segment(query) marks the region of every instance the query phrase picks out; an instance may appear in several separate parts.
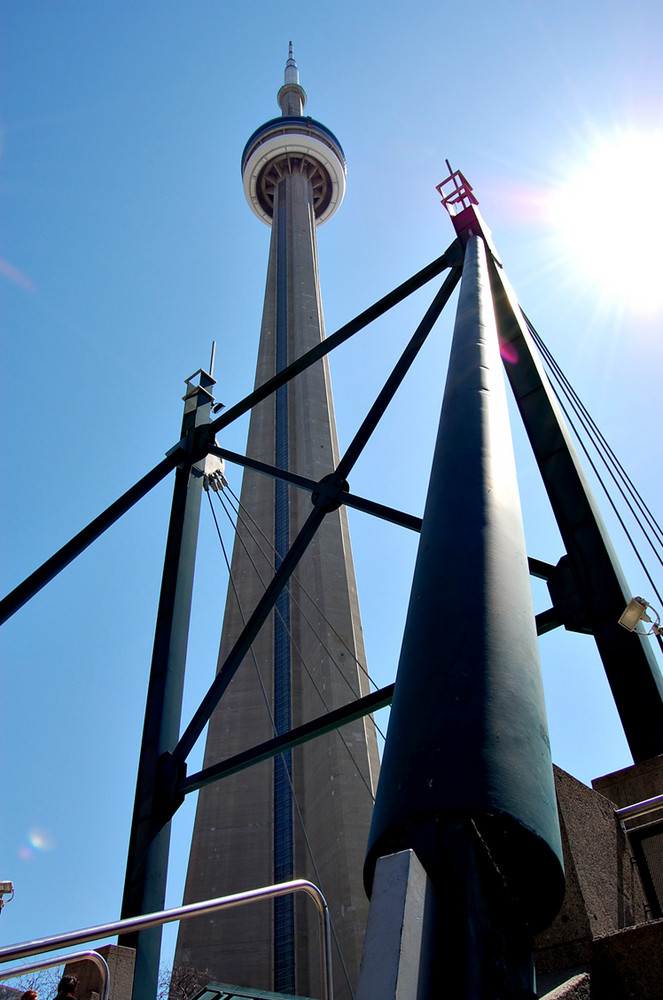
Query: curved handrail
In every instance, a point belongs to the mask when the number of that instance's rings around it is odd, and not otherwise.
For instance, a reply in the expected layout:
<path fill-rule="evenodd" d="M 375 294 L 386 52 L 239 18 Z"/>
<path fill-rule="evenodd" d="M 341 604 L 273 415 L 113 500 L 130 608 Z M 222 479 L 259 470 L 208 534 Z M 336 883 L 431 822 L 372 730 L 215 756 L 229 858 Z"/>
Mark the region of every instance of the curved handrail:
<path fill-rule="evenodd" d="M 23 958 L 119 934 L 124 934 L 237 906 L 260 899 L 274 898 L 300 891 L 306 893 L 314 901 L 319 916 L 320 928 L 322 987 L 322 1000 L 332 1000 L 332 978 L 330 920 L 326 900 L 317 886 L 307 880 L 298 879 L 226 896 L 91 927 L 72 932 L 0 948 L 0 963 Z M 60 959 L 51 964 L 62 964 Z"/>
<path fill-rule="evenodd" d="M 83 951 L 59 956 L 55 959 L 43 960 L 0 972 L 0 981 L 17 977 L 35 971 L 66 964 L 75 961 L 91 961 L 99 970 L 101 977 L 101 989 L 100 1000 L 108 1000 L 109 994 L 109 968 L 104 958 L 95 951 Z"/>
<path fill-rule="evenodd" d="M 615 809 L 615 816 L 622 822 L 639 817 L 663 808 L 663 795 L 657 795 L 657 796 L 620 808 Z"/>

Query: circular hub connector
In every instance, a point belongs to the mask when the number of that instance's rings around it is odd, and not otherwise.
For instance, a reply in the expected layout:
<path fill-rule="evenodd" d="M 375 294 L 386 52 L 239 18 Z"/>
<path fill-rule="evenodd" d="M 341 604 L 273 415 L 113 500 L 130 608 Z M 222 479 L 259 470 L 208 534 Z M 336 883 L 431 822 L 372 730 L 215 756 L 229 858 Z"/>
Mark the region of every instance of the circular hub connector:
<path fill-rule="evenodd" d="M 349 486 L 348 482 L 344 480 L 340 480 L 336 473 L 332 473 L 320 479 L 316 489 L 312 492 L 311 499 L 312 504 L 317 507 L 328 513 L 338 509 L 343 502 L 342 495 L 349 492 Z"/>

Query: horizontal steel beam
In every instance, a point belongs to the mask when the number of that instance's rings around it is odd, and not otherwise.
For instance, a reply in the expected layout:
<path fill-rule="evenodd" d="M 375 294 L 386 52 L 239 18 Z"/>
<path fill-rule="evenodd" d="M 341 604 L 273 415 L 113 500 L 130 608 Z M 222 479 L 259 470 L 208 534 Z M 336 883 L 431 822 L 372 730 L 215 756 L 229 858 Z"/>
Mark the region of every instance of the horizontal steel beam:
<path fill-rule="evenodd" d="M 390 705 L 395 685 L 391 684 L 349 704 L 315 719 L 281 735 L 250 748 L 243 752 L 191 775 L 182 782 L 179 790 L 183 795 L 195 791 L 217 780 L 275 756 L 324 734 Z"/>
<path fill-rule="evenodd" d="M 462 251 L 456 239 L 442 255 L 379 300 L 337 331 L 213 421 L 209 427 L 209 435 L 212 442 L 214 433 L 225 427 L 307 368 L 445 270 L 462 262 Z M 131 488 L 0 601 L 0 626 L 7 620 L 170 472 L 182 461 L 183 441 L 167 453 L 166 458 Z M 188 458 L 192 463 L 204 457 L 209 449 L 202 442 Z"/>
<path fill-rule="evenodd" d="M 276 479 L 282 480 L 314 494 L 320 488 L 320 483 L 279 468 L 239 454 L 226 448 L 216 445 L 209 448 L 209 453 L 225 459 L 230 462 Z M 351 493 L 339 492 L 338 499 L 347 506 L 418 532 L 421 528 L 421 518 Z"/>
<path fill-rule="evenodd" d="M 530 576 L 547 581 L 555 574 L 556 566 L 541 560 L 530 557 L 528 557 L 528 564 Z"/>
<path fill-rule="evenodd" d="M 318 507 L 314 507 L 257 605 L 197 709 L 173 752 L 173 757 L 184 761 L 202 733 L 213 712 L 273 607 L 278 596 L 294 571 L 325 516 L 325 512 Z"/>
<path fill-rule="evenodd" d="M 448 268 L 462 266 L 463 252 L 459 241 L 455 240 L 444 254 L 386 295 L 284 369 L 212 422 L 210 430 L 214 433 L 227 426 L 289 381 L 375 320 Z"/>
<path fill-rule="evenodd" d="M 0 602 L 0 626 L 7 620 L 79 555 L 106 530 L 173 470 L 182 461 L 183 453 L 180 448 L 175 448 L 155 467 L 77 534 L 4 598 Z"/>

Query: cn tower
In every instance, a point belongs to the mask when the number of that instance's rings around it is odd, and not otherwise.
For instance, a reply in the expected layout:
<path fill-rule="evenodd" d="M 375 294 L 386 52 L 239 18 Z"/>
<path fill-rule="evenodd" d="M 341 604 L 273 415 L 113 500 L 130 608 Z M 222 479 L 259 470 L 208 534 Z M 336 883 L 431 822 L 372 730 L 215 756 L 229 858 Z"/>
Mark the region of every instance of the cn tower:
<path fill-rule="evenodd" d="M 329 905 L 332 924 L 335 997 L 349 998 L 356 984 L 368 906 L 362 886 L 362 869 L 379 767 L 375 728 L 368 716 L 200 791 L 185 890 L 185 904 L 295 878 L 308 878 L 320 887 Z M 347 519 L 343 506 L 326 518 L 209 723 L 205 757 L 206 767 L 368 693 L 369 688 Z M 259 127 L 250 138 L 241 157 L 245 196 L 254 214 L 272 229 L 256 379 L 257 387 L 324 339 L 315 230 L 337 212 L 345 192 L 346 164 L 340 143 L 328 128 L 303 114 L 306 101 L 291 45 L 282 86 L 276 95 L 282 114 Z M 320 996 L 318 920 L 305 901 L 285 897 L 207 919 L 182 922 L 174 962 L 208 971 L 220 982 L 306 996 Z M 219 657 L 223 661 L 311 509 L 311 495 L 288 484 L 247 469 L 243 479 Z M 317 481 L 333 471 L 339 459 L 329 372 L 326 356 L 252 410 L 246 454 L 251 458 Z"/>

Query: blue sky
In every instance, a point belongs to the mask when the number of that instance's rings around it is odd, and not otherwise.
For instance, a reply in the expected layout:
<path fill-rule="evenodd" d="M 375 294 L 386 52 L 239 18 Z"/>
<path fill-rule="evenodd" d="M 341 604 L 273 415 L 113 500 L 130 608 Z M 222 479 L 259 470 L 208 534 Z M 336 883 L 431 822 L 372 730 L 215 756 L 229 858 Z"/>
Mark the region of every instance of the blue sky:
<path fill-rule="evenodd" d="M 318 233 L 324 309 L 329 333 L 442 252 L 454 236 L 434 187 L 445 176 L 445 157 L 468 176 L 523 306 L 652 508 L 660 514 L 657 455 L 662 343 L 661 250 L 650 237 L 661 209 L 655 182 L 663 163 L 662 11 L 656 2 L 462 3 L 338 2 L 330 6 L 211 0 L 107 2 L 4 0 L 0 4 L 0 324 L 2 344 L 2 591 L 14 586 L 153 465 L 178 438 L 185 378 L 209 360 L 211 341 L 217 340 L 218 399 L 230 405 L 252 389 L 269 235 L 244 201 L 239 168 L 243 145 L 256 126 L 279 113 L 275 98 L 292 38 L 310 113 L 336 132 L 348 159 L 347 193 L 338 215 Z M 16 895 L 0 918 L 3 945 L 118 918 L 171 485 L 167 481 L 8 623 L 1 634 L 3 720 L 0 877 L 15 882 Z M 631 762 L 591 639 L 558 632 L 542 637 L 541 650 L 554 760 L 585 782 Z M 381 429 L 352 475 L 351 490 L 421 513 L 453 320 L 446 312 Z M 414 553 L 414 538 L 355 514 L 351 521 L 370 671 L 380 685 L 394 679 Z M 434 292 L 433 285 L 331 358 L 340 442 L 346 444 Z M 190 649 L 185 722 L 213 675 L 226 583 L 218 544 L 204 515 Z M 555 562 L 563 552 L 519 427 L 514 426 L 529 555 Z M 180 903 L 192 812 L 189 802 L 174 823 L 169 905 Z M 617 533 L 614 540 L 634 593 L 653 595 Z M 243 448 L 244 424 L 223 437 L 229 447 Z M 534 589 L 537 611 L 548 605 L 545 589 Z M 237 491 L 240 473 L 228 470 Z"/>

